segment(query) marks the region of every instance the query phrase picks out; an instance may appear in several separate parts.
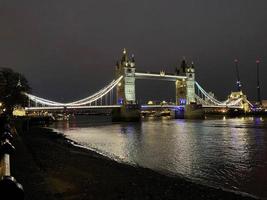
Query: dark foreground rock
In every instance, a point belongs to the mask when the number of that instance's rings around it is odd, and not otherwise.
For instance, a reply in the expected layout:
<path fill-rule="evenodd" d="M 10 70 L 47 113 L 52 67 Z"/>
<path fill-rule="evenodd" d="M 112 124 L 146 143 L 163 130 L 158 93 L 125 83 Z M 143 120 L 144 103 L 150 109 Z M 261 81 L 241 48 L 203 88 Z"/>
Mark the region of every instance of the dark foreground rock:
<path fill-rule="evenodd" d="M 121 164 L 106 158 L 88 150 L 73 146 L 61 135 L 55 133 L 48 129 L 40 128 L 33 128 L 29 131 L 18 135 L 14 144 L 17 149 L 16 153 L 12 158 L 12 173 L 16 178 L 24 187 L 26 200 L 43 200 L 62 199 L 71 200 L 104 199 L 183 199 L 206 199 L 254 199 L 253 197 L 242 194 L 237 194 L 197 184 L 179 177 L 171 177 L 163 175 L 148 169 Z"/>

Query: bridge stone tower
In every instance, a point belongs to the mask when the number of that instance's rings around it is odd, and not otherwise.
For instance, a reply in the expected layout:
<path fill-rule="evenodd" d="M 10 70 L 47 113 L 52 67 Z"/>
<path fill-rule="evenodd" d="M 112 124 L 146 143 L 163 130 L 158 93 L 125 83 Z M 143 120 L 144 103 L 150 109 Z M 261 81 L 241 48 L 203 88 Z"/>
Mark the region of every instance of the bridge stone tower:
<path fill-rule="evenodd" d="M 186 80 L 187 86 L 187 104 L 194 103 L 196 103 L 195 94 L 195 71 L 193 61 L 192 64 L 189 66 L 188 67 L 186 71 L 187 81 Z"/>
<path fill-rule="evenodd" d="M 177 80 L 176 83 L 176 104 L 179 105 L 186 105 L 197 102 L 196 101 L 195 98 L 195 73 L 194 64 L 188 65 L 185 59 L 183 59 L 181 65 L 179 69 L 177 67 L 176 70 L 176 74 L 178 75 L 185 76 L 188 78 L 181 80 Z"/>
<path fill-rule="evenodd" d="M 117 62 L 116 69 L 116 78 L 118 78 L 121 76 L 125 77 L 121 81 L 117 86 L 117 93 L 116 100 L 117 98 L 117 103 L 123 105 L 131 105 L 136 104 L 135 87 L 135 69 L 136 71 L 134 56 L 132 56 L 129 60 L 126 50 L 124 48 L 123 53 L 121 60 Z"/>
<path fill-rule="evenodd" d="M 112 120 L 115 121 L 139 121 L 140 119 L 140 109 L 136 102 L 135 89 L 135 69 L 136 71 L 134 56 L 133 56 L 129 60 L 126 50 L 124 48 L 123 53 L 121 60 L 117 62 L 116 69 L 116 78 L 123 76 L 123 78 L 117 86 L 117 94 L 116 96 L 117 104 L 123 105 L 119 108 L 115 109 L 113 109 L 112 114 Z"/>

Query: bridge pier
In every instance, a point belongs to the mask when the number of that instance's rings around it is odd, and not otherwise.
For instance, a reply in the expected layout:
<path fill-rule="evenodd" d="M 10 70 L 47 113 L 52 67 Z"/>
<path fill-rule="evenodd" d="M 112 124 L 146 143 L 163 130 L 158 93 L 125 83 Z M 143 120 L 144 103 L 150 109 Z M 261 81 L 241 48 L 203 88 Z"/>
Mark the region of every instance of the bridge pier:
<path fill-rule="evenodd" d="M 202 105 L 193 104 L 189 104 L 182 107 L 180 107 L 174 111 L 175 113 L 175 119 L 203 119 L 205 115 L 203 114 L 205 114 L 204 109 L 200 106 Z"/>
<path fill-rule="evenodd" d="M 185 106 L 184 118 L 187 119 L 204 119 L 205 115 L 204 109 L 203 109 L 201 105 L 194 104 L 190 104 Z"/>
<path fill-rule="evenodd" d="M 141 117 L 140 112 L 140 107 L 138 105 L 134 104 L 135 105 L 123 105 L 122 107 L 118 108 L 113 108 L 112 113 L 112 121 L 115 122 L 136 122 L 140 121 Z"/>
<path fill-rule="evenodd" d="M 184 107 L 179 107 L 179 108 L 174 110 L 174 118 L 177 119 L 184 119 L 185 109 Z"/>

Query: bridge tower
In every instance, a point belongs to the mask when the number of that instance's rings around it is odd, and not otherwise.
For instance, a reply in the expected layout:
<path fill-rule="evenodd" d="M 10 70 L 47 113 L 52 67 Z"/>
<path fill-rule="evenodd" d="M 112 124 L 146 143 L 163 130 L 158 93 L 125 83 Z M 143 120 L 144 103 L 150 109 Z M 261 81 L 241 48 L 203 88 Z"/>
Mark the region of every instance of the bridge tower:
<path fill-rule="evenodd" d="M 186 70 L 186 74 L 187 78 L 186 82 L 187 88 L 187 104 L 196 103 L 195 94 L 195 73 L 194 64 L 192 61 L 192 63 Z"/>
<path fill-rule="evenodd" d="M 188 78 L 181 80 L 177 80 L 176 83 L 176 104 L 179 105 L 186 105 L 197 102 L 196 101 L 195 98 L 195 73 L 194 64 L 188 65 L 185 59 L 186 58 L 184 58 L 179 69 L 176 68 L 176 74 L 178 75 L 185 76 Z"/>
<path fill-rule="evenodd" d="M 117 93 L 116 100 L 117 98 L 117 103 L 123 105 L 131 105 L 136 104 L 135 85 L 135 69 L 136 71 L 134 56 L 132 55 L 131 59 L 129 59 L 127 53 L 126 48 L 125 50 L 124 48 L 123 53 L 121 60 L 117 62 L 116 69 L 116 78 L 118 78 L 121 76 L 125 77 L 121 81 L 117 86 Z"/>
<path fill-rule="evenodd" d="M 115 121 L 139 121 L 140 119 L 140 109 L 136 102 L 135 87 L 135 69 L 136 71 L 134 56 L 133 56 L 129 60 L 126 49 L 125 50 L 124 48 L 123 53 L 121 60 L 117 62 L 116 69 L 116 78 L 123 76 L 123 78 L 117 86 L 117 92 L 116 96 L 117 104 L 119 104 L 123 106 L 118 109 L 113 109 L 112 114 L 112 120 Z"/>

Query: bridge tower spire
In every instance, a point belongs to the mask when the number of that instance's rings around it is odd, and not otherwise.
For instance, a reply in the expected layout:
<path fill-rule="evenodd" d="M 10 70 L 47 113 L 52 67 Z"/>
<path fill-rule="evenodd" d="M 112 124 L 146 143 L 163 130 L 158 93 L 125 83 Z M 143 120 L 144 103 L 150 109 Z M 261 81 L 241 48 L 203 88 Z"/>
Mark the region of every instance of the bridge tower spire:
<path fill-rule="evenodd" d="M 116 71 L 116 78 L 118 78 L 121 76 L 125 77 L 121 80 L 121 81 L 117 86 L 117 103 L 123 105 L 136 104 L 135 87 L 135 69 L 136 71 L 135 65 L 135 61 L 134 56 L 133 54 L 130 60 L 127 53 L 127 51 L 124 47 L 123 51 L 123 54 L 121 60 L 117 62 Z"/>

